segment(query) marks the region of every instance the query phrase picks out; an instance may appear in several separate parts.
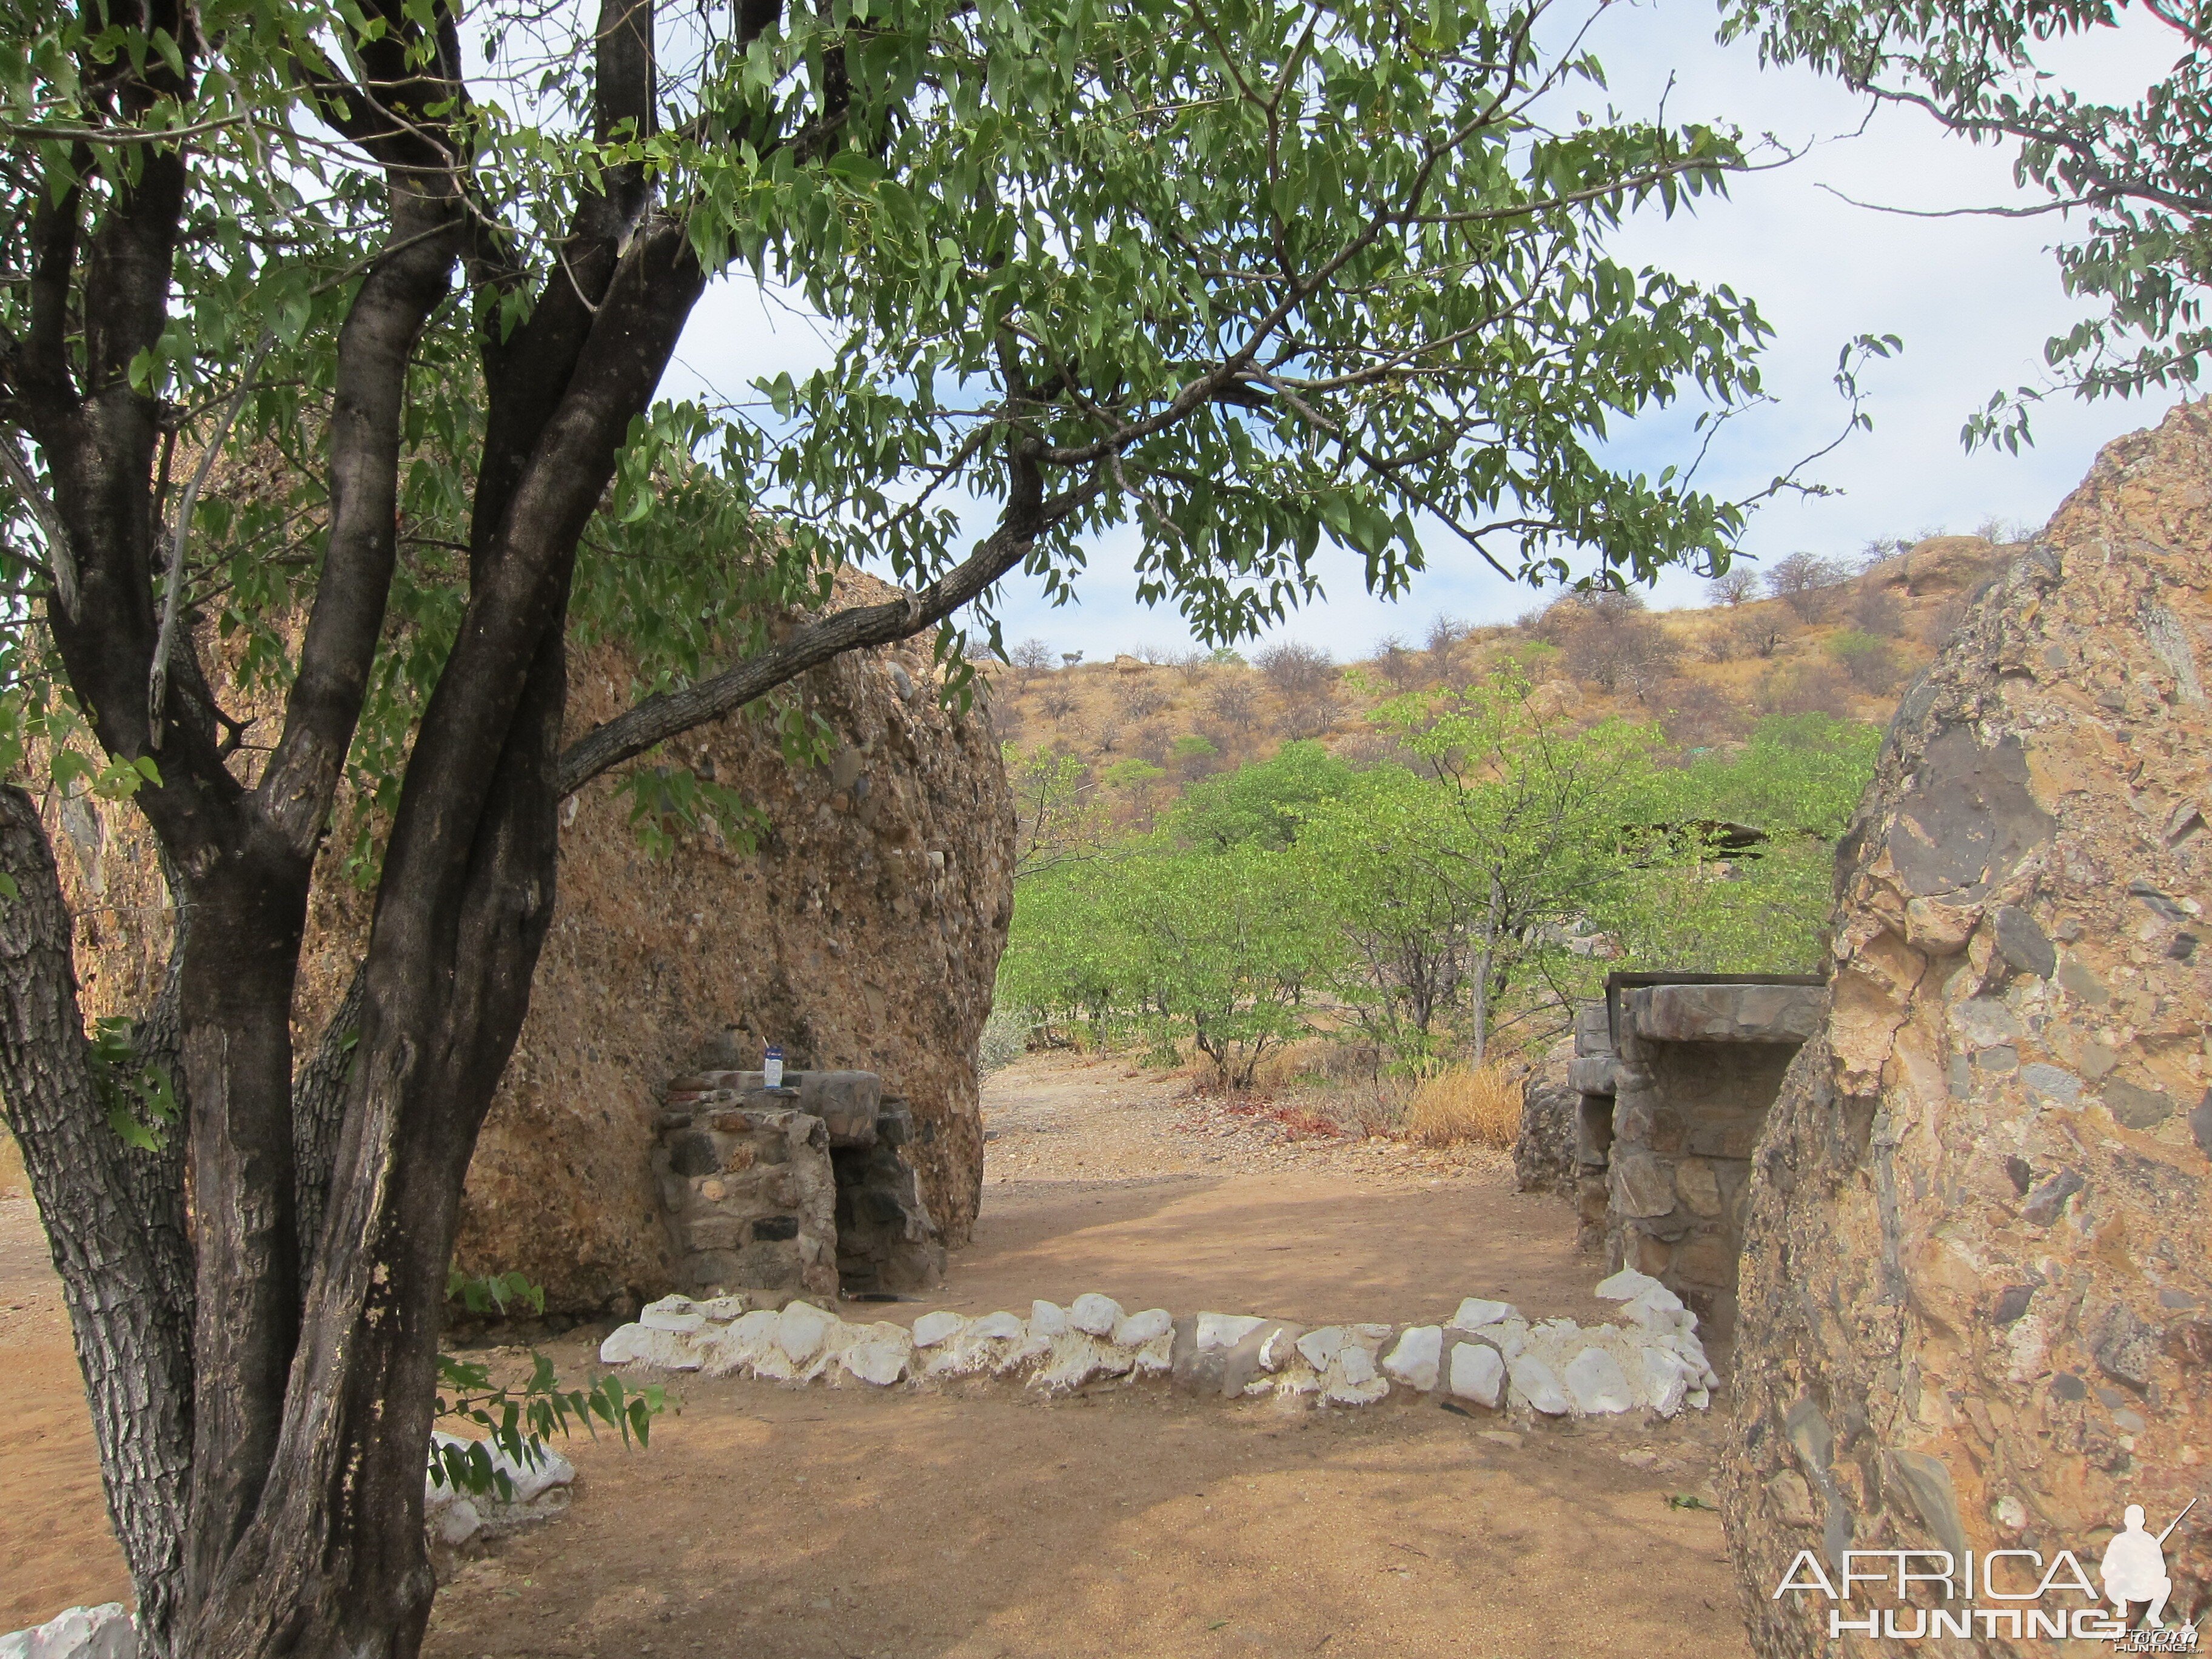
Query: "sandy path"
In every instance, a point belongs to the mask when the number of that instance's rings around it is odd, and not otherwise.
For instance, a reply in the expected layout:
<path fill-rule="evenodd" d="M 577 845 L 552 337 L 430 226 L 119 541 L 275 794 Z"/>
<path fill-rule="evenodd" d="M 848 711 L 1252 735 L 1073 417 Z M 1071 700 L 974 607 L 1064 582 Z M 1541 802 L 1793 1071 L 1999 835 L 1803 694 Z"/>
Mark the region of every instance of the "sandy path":
<path fill-rule="evenodd" d="M 26 1196 L 0 1196 L 0 1633 L 43 1620 L 66 1605 L 131 1599 L 130 1581 L 108 1522 L 78 1368 L 59 1287 L 33 1206 Z"/>
<path fill-rule="evenodd" d="M 1561 1652 L 1720 1659 L 1747 1654 L 1717 1515 L 1668 1505 L 1709 1481 L 1715 1422 L 1549 1428 L 1522 1436 L 1402 1396 L 1368 1413 L 1282 1413 L 1272 1403 L 1196 1401 L 1154 1386 L 1044 1402 L 1005 1384 L 974 1382 L 941 1392 L 810 1390 L 689 1377 L 646 1452 L 590 1443 L 571 1448 L 582 1474 L 569 1514 L 466 1563 L 434 1613 L 429 1659 L 708 1654 L 1014 1659 L 1014 1656 L 1473 1655 L 1510 1659 Z M 1437 1318 L 1467 1294 L 1505 1295 L 1533 1314 L 1598 1317 L 1565 1206 L 1517 1195 L 1494 1154 L 1448 1158 L 1382 1144 L 1300 1142 L 1121 1066 L 1040 1057 L 997 1075 L 985 1090 L 988 1181 L 976 1239 L 928 1304 L 848 1311 L 906 1317 L 931 1304 L 975 1311 L 1102 1289 L 1128 1304 L 1261 1311 L 1303 1321 Z M 0 1431 L 0 1629 L 126 1590 L 103 1515 L 64 1327 L 46 1273 L 48 1339 L 21 1322 L 0 1325 L 0 1383 L 17 1403 Z M 22 1302 L 30 1271 L 0 1242 L 0 1305 Z M 566 1370 L 581 1374 L 592 1351 L 585 1332 L 550 1345 Z M 44 1414 L 45 1438 L 23 1444 L 24 1407 Z M 17 1237 L 20 1206 L 0 1205 L 0 1241 Z M 37 1497 L 19 1504 L 17 1473 L 37 1475 Z"/>

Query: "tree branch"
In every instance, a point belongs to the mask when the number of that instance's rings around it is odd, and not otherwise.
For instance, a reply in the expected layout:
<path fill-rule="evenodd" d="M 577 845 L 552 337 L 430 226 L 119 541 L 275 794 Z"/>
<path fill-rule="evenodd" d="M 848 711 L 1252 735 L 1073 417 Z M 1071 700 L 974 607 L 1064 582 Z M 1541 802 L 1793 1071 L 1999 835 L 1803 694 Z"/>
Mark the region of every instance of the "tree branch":
<path fill-rule="evenodd" d="M 847 651 L 902 641 L 933 626 L 978 596 L 1029 556 L 1037 538 L 1100 494 L 1104 478 L 1097 473 L 1072 489 L 1044 501 L 1035 460 L 1015 458 L 1016 492 L 998 527 L 962 563 L 920 590 L 879 605 L 848 608 L 798 629 L 775 647 L 700 683 L 648 698 L 572 743 L 561 757 L 558 793 L 567 796 L 612 767 L 693 727 L 750 703 L 810 669 Z"/>

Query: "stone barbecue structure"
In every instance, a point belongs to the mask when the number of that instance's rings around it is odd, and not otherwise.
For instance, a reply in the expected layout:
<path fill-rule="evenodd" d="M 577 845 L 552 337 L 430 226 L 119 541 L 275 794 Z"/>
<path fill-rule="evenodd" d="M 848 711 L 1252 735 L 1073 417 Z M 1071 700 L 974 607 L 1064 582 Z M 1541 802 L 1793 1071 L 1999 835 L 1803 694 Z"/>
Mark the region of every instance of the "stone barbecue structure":
<path fill-rule="evenodd" d="M 942 1279 L 945 1251 L 904 1150 L 915 1140 L 915 1119 L 907 1101 L 882 1097 L 880 1076 L 867 1071 L 787 1072 L 781 1086 L 769 1088 L 761 1072 L 718 1071 L 678 1079 L 667 1091 L 653 1165 L 678 1289 L 708 1297 L 739 1291 L 831 1297 L 908 1292 L 933 1287 Z"/>
<path fill-rule="evenodd" d="M 1657 1279 L 1698 1314 L 1717 1340 L 1733 1334 L 1745 1195 L 1753 1149 L 1792 1058 L 1820 1022 L 1826 994 L 1820 981 L 1808 977 L 1619 973 L 1608 976 L 1607 998 L 1578 1010 L 1570 1080 L 1579 1097 L 1577 1199 L 1583 1246 L 1603 1249 L 1608 1266 L 1631 1267 Z"/>

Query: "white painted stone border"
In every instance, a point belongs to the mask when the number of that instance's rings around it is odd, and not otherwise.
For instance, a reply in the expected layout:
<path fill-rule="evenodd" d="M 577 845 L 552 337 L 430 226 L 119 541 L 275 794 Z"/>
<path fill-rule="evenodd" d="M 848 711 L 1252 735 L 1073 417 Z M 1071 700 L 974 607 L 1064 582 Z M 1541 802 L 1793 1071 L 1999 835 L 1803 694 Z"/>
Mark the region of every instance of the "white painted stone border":
<path fill-rule="evenodd" d="M 1161 1307 L 1129 1313 L 1104 1294 L 1085 1293 L 1066 1308 L 1039 1299 L 1024 1316 L 1006 1310 L 971 1317 L 944 1310 L 922 1314 L 909 1328 L 891 1322 L 851 1322 L 805 1301 L 747 1310 L 736 1295 L 696 1303 L 678 1296 L 662 1298 L 605 1339 L 599 1355 L 603 1364 L 805 1384 L 919 1385 L 962 1376 L 1020 1377 L 1043 1394 L 1064 1393 L 1104 1377 L 1133 1382 L 1165 1376 L 1206 1393 L 1346 1407 L 1376 1404 L 1395 1388 L 1461 1399 L 1487 1408 L 1577 1418 L 1648 1410 L 1670 1419 L 1685 1407 L 1706 1410 L 1717 1381 L 1695 1331 L 1697 1318 L 1657 1279 L 1626 1269 L 1599 1284 L 1596 1295 L 1620 1304 L 1620 1322 L 1585 1328 L 1565 1318 L 1531 1323 L 1510 1304 L 1468 1297 L 1447 1323 L 1405 1327 L 1366 1323 L 1308 1328 L 1256 1316 L 1203 1311 L 1178 1320 Z"/>

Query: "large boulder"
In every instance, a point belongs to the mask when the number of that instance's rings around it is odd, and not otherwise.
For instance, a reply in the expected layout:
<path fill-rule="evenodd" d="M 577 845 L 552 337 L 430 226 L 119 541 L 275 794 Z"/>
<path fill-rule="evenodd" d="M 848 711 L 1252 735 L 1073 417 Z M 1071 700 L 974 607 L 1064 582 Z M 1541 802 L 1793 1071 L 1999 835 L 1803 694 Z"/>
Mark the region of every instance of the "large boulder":
<path fill-rule="evenodd" d="M 914 1133 L 902 1152 L 945 1243 L 964 1243 L 975 1218 L 982 1170 L 976 1053 L 1011 915 L 1013 807 L 988 717 L 942 708 L 927 639 L 847 655 L 805 676 L 799 692 L 837 737 L 828 764 L 795 767 L 783 757 L 773 724 L 732 715 L 671 742 L 664 757 L 732 788 L 766 816 L 754 851 L 712 827 L 678 835 L 673 853 L 656 858 L 641 845 L 612 774 L 563 805 L 558 899 L 525 1026 L 477 1146 L 464 1200 L 458 1257 L 469 1271 L 520 1271 L 547 1288 L 549 1309 L 569 1314 L 626 1310 L 670 1289 L 673 1267 L 652 1169 L 662 1090 L 702 1066 L 758 1066 L 765 1043 L 780 1042 L 790 1069 L 863 1069 L 910 1105 Z M 78 962 L 88 1015 L 129 1014 L 154 994 L 168 947 L 166 898 L 136 810 L 67 802 L 50 822 L 78 920 Z M 335 845 L 319 867 L 295 1011 L 295 1041 L 311 1046 L 349 979 L 367 932 L 369 897 L 343 877 Z M 571 660 L 571 736 L 620 711 L 632 697 L 633 665 L 617 646 L 598 646 Z M 841 574 L 836 603 L 869 603 L 890 591 L 872 577 Z"/>
<path fill-rule="evenodd" d="M 2212 410 L 2198 404 L 2111 447 L 2043 535 L 1971 605 L 1964 626 L 1901 704 L 1838 863 L 1831 1012 L 1796 1060 L 1755 1152 L 1743 1257 L 1723 1509 L 1759 1655 L 1804 1659 L 1832 1652 L 1829 1613 L 1859 1621 L 1889 1597 L 1863 1583 L 1847 1607 L 1815 1591 L 1776 1594 L 1808 1549 L 1839 1589 L 1843 1550 L 2035 1551 L 2004 1566 L 2014 1589 L 2070 1552 L 2091 1576 L 2131 1503 L 2157 1534 L 2202 1490 L 2212 1401 L 2212 1097 L 2205 1091 L 2212 949 L 2200 948 L 2212 858 L 2205 671 L 2212 643 Z M 2203 1612 L 2212 1565 L 2212 1512 L 2201 1504 L 2165 1542 L 2172 1621 Z M 1848 1638 L 1853 1654 L 1919 1652 L 1887 1624 Z M 1944 1651 L 2023 1652 L 1999 1622 Z M 2089 1601 L 2054 1588 L 2039 1605 L 2065 1613 Z"/>

